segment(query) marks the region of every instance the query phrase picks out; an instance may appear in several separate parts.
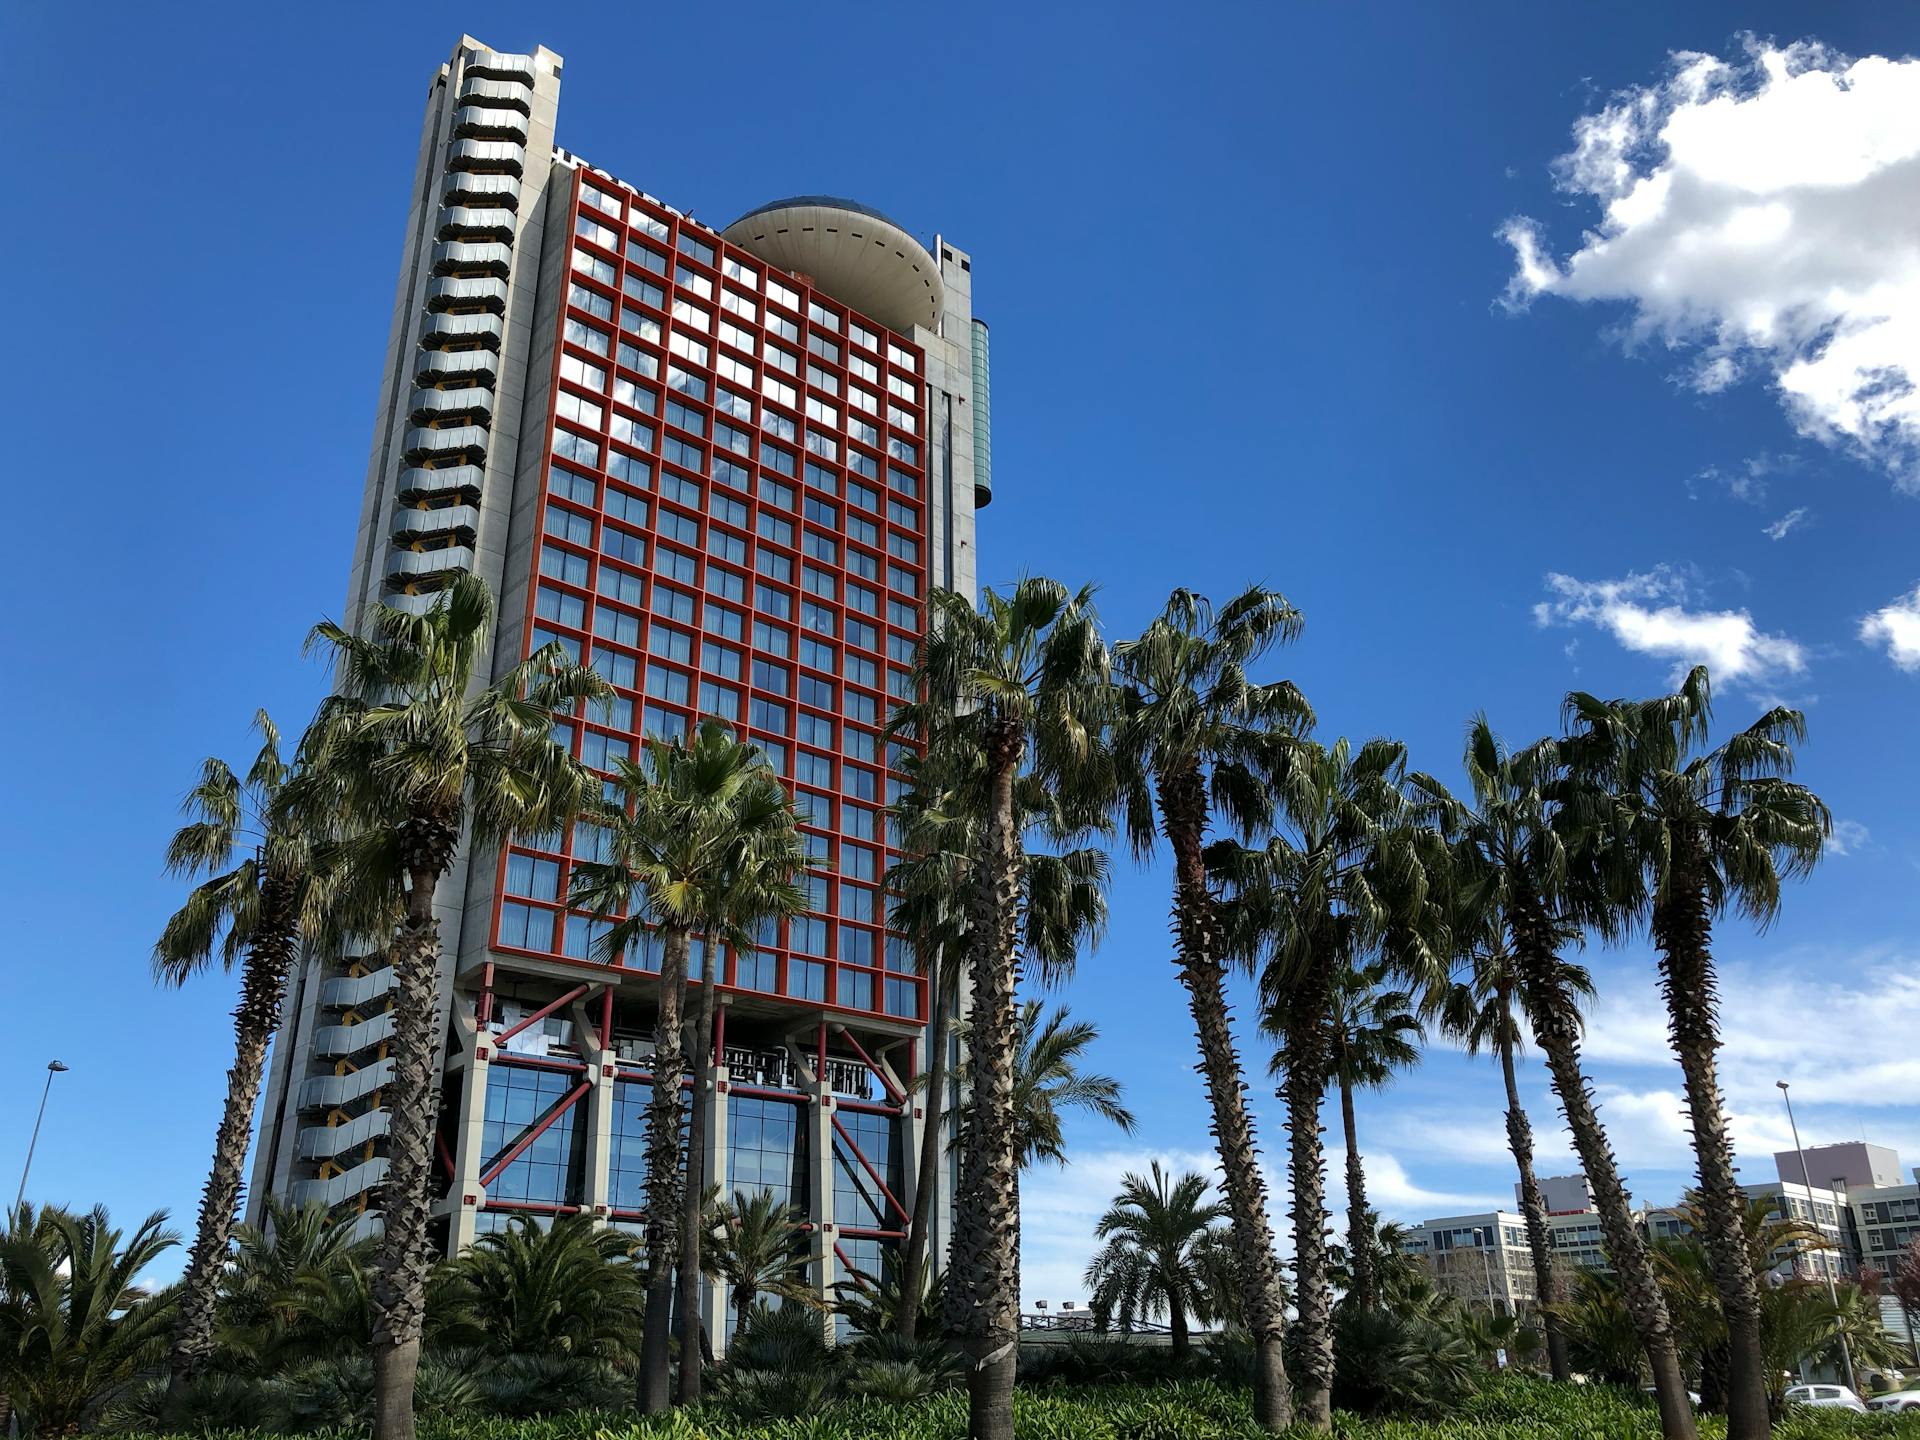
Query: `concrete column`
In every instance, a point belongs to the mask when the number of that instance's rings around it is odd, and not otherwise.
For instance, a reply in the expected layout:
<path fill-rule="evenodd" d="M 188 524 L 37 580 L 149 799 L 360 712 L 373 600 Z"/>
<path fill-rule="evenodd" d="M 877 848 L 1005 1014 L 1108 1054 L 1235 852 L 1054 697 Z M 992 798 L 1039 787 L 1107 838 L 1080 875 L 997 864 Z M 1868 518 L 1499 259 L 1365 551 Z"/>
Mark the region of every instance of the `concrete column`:
<path fill-rule="evenodd" d="M 711 1184 L 717 1185 L 720 1199 L 724 1202 L 731 1199 L 728 1090 L 730 1073 L 725 1064 L 715 1064 L 711 1069 L 712 1083 L 704 1098 L 709 1107 L 705 1151 L 705 1170 Z M 703 1318 L 717 1354 L 724 1352 L 727 1314 L 726 1286 L 703 1280 Z"/>
<path fill-rule="evenodd" d="M 460 1087 L 460 1113 L 454 1153 L 454 1177 L 449 1192 L 449 1254 L 458 1255 L 475 1239 L 477 1216 L 486 1199 L 478 1177 L 486 1158 L 483 1152 L 483 1132 L 490 1065 L 494 1049 L 492 1036 L 469 1023 L 458 1027 L 463 1033 L 462 1069 L 466 1080 Z"/>
<path fill-rule="evenodd" d="M 596 1015 L 602 1000 L 599 991 L 571 1006 L 574 1029 L 586 1068 L 585 1078 L 591 1088 L 578 1104 L 582 1106 L 586 1133 L 586 1148 L 583 1200 L 587 1212 L 602 1222 L 607 1221 L 610 1204 L 612 1141 L 618 1066 L 611 1050 L 601 1046 Z"/>
<path fill-rule="evenodd" d="M 834 1252 L 837 1231 L 834 1222 L 834 1101 L 829 1081 L 824 1074 L 815 1078 L 811 1087 L 815 1102 L 811 1108 L 812 1131 L 810 1148 L 809 1215 L 819 1239 L 821 1255 L 818 1278 L 819 1292 L 823 1299 L 832 1299 L 832 1286 L 838 1278 L 838 1259 Z M 831 1344 L 835 1334 L 832 1312 L 823 1312 L 822 1322 L 827 1339 Z"/>

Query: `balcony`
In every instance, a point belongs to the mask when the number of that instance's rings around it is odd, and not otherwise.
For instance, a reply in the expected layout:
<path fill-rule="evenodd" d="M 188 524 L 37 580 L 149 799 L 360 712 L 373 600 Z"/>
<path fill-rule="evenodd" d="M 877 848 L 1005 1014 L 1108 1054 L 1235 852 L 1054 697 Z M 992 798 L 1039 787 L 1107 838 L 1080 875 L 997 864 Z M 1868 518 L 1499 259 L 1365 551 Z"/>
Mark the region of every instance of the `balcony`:
<path fill-rule="evenodd" d="M 486 311 L 496 315 L 504 315 L 509 287 L 505 280 L 485 276 L 471 277 L 442 275 L 431 278 L 426 289 L 426 304 L 429 311 L 471 313 Z"/>
<path fill-rule="evenodd" d="M 329 1058 L 345 1057 L 370 1049 L 393 1036 L 394 1015 L 389 1011 L 357 1023 L 317 1027 L 314 1033 L 314 1054 Z"/>
<path fill-rule="evenodd" d="M 487 78 L 470 68 L 460 86 L 457 97 L 463 107 L 471 103 L 494 107 L 505 107 L 517 110 L 524 114 L 530 113 L 532 94 L 531 81 L 507 80 Z"/>
<path fill-rule="evenodd" d="M 417 389 L 412 392 L 410 403 L 410 417 L 415 425 L 444 427 L 452 423 L 489 424 L 493 415 L 494 395 L 490 389 L 471 386 L 454 389 Z"/>
<path fill-rule="evenodd" d="M 515 237 L 517 226 L 516 216 L 511 210 L 494 208 L 472 208 L 455 206 L 442 210 L 437 235 L 438 240 L 463 240 L 471 242 L 495 241 L 509 245 Z"/>
<path fill-rule="evenodd" d="M 390 553 L 388 564 L 388 583 L 398 588 L 426 578 L 441 578 L 456 572 L 472 571 L 475 556 L 471 546 L 453 545 L 442 549 L 427 551 L 396 550 Z"/>
<path fill-rule="evenodd" d="M 454 206 L 503 207 L 517 212 L 521 192 L 520 181 L 510 174 L 478 174 L 461 171 L 448 171 L 442 190 L 443 204 Z"/>
<path fill-rule="evenodd" d="M 460 351 L 423 351 L 416 357 L 415 384 L 422 386 L 435 386 L 454 382 L 492 387 L 497 380 L 498 356 L 489 350 L 476 349 Z"/>
<path fill-rule="evenodd" d="M 462 464 L 433 469 L 412 467 L 400 471 L 397 487 L 399 499 L 404 503 L 454 494 L 465 501 L 477 501 L 482 491 L 484 472 L 478 464 Z"/>
<path fill-rule="evenodd" d="M 405 545 L 437 536 L 452 535 L 462 544 L 472 546 L 479 516 L 478 508 L 464 503 L 437 509 L 404 508 L 396 511 L 391 534 L 394 543 Z"/>
<path fill-rule="evenodd" d="M 371 1140 L 384 1139 L 389 1132 L 390 1114 L 383 1109 L 368 1112 L 339 1125 L 306 1127 L 299 1132 L 299 1156 L 304 1159 L 332 1159 L 348 1151 L 359 1149 Z"/>
<path fill-rule="evenodd" d="M 408 431 L 403 446 L 403 458 L 411 465 L 426 461 L 480 464 L 484 462 L 489 435 L 484 427 L 472 425 L 459 425 L 444 428 L 416 427 Z"/>
<path fill-rule="evenodd" d="M 534 58 L 530 55 L 479 49 L 468 58 L 465 71 L 466 76 L 478 76 L 495 80 L 516 81 L 531 88 L 535 77 Z"/>
<path fill-rule="evenodd" d="M 501 318 L 493 314 L 481 313 L 452 314 L 441 312 L 429 314 L 423 326 L 420 345 L 423 350 L 462 350 L 478 346 L 495 351 L 500 348 L 504 326 Z"/>
<path fill-rule="evenodd" d="M 362 1163 L 343 1173 L 330 1178 L 299 1181 L 290 1187 L 290 1197 L 295 1205 L 301 1207 L 315 1203 L 331 1208 L 370 1189 L 385 1180 L 389 1165 L 388 1158 L 381 1156 Z M 360 1220 L 379 1218 L 369 1213 Z"/>
<path fill-rule="evenodd" d="M 433 267 L 435 275 L 487 276 L 503 280 L 508 275 L 512 259 L 511 246 L 505 243 L 489 242 L 443 241 L 435 246 L 433 253 Z"/>
<path fill-rule="evenodd" d="M 525 157 L 524 146 L 514 141 L 479 139 L 456 139 L 450 144 L 446 163 L 448 170 L 453 171 L 520 176 L 523 170 Z"/>
<path fill-rule="evenodd" d="M 330 1108 L 354 1102 L 392 1083 L 394 1060 L 387 1059 L 345 1074 L 313 1076 L 302 1082 L 297 1103 L 302 1110 Z"/>
<path fill-rule="evenodd" d="M 341 975 L 323 981 L 320 988 L 320 1003 L 325 1006 L 342 1009 L 359 1007 L 375 997 L 388 993 L 392 987 L 393 971 L 391 967 L 383 967 L 369 973 L 357 976 Z"/>
<path fill-rule="evenodd" d="M 505 106 L 491 106 L 479 103 L 459 105 L 454 114 L 454 130 L 456 135 L 465 137 L 506 139 L 524 145 L 527 139 L 528 118 L 522 110 Z"/>

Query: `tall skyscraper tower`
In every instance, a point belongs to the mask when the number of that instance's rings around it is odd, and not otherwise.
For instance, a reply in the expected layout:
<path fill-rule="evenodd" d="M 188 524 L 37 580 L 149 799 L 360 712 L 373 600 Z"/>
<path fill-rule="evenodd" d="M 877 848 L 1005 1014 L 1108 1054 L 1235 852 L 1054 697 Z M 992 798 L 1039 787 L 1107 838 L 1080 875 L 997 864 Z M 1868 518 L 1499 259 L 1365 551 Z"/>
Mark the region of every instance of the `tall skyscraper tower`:
<path fill-rule="evenodd" d="M 852 1266 L 877 1273 L 922 1184 L 937 1187 L 935 1256 L 946 1226 L 945 1177 L 916 1175 L 927 995 L 879 888 L 898 843 L 885 810 L 901 784 L 882 726 L 907 689 L 929 586 L 974 591 L 974 511 L 990 497 L 986 327 L 972 317 L 970 257 L 940 238 L 930 251 L 881 213 L 849 200 L 810 195 L 762 205 L 718 232 L 554 145 L 561 57 L 502 53 L 463 37 L 428 96 L 344 622 L 356 630 L 376 603 L 423 611 L 455 573 L 480 575 L 498 598 L 493 675 L 553 641 L 600 671 L 617 697 L 556 720 L 555 734 L 596 771 L 713 714 L 765 749 L 803 807 L 811 913 L 766 930 L 754 950 L 722 957 L 717 1033 L 694 1040 L 692 1103 L 709 1106 L 709 1163 L 724 1192 L 769 1190 L 799 1207 L 823 1242 L 822 1289 Z M 645 1202 L 644 1116 L 659 980 L 657 946 L 603 964 L 594 943 L 604 924 L 567 906 L 573 863 L 603 855 L 604 835 L 583 823 L 569 835 L 463 854 L 440 889 L 446 1074 L 436 1153 L 436 1221 L 449 1253 L 515 1215 L 587 1214 L 634 1225 Z M 310 957 L 295 981 L 269 1083 L 253 1193 L 326 1204 L 345 1222 L 371 1228 L 384 1173 L 390 974 L 377 954 Z"/>

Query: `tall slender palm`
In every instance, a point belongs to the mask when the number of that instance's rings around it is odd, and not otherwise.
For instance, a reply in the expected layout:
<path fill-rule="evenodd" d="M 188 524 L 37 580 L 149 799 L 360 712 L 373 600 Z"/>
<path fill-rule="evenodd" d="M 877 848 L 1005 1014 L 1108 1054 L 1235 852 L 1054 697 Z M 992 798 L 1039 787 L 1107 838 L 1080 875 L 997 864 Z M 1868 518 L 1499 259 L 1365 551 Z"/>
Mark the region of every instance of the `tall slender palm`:
<path fill-rule="evenodd" d="M 807 1274 L 819 1257 L 809 1252 L 808 1228 L 795 1207 L 778 1200 L 769 1189 L 750 1194 L 737 1190 L 731 1201 L 710 1204 L 703 1224 L 702 1273 L 725 1286 L 739 1327 L 744 1327 L 761 1294 L 772 1294 L 785 1301 L 811 1305 L 818 1303 Z"/>
<path fill-rule="evenodd" d="M 165 1212 L 154 1212 L 130 1235 L 114 1228 L 104 1207 L 83 1215 L 22 1205 L 9 1214 L 7 1230 L 0 1232 L 0 1390 L 26 1420 L 26 1433 L 50 1436 L 78 1435 L 93 1408 L 165 1357 L 174 1293 L 152 1294 L 138 1284 L 140 1274 L 179 1239 L 165 1224 Z"/>
<path fill-rule="evenodd" d="M 602 939 L 602 954 L 619 955 L 657 929 L 663 954 L 648 1128 L 647 1262 L 649 1295 L 641 1369 L 641 1406 L 650 1413 L 668 1405 L 670 1315 L 675 1304 L 676 1272 L 681 1343 L 679 1398 L 692 1401 L 700 1392 L 699 1240 L 704 1177 L 705 1097 L 697 1094 L 688 1123 L 685 1174 L 681 1164 L 681 1089 L 686 1066 L 681 1034 L 689 958 L 695 934 L 704 935 L 703 967 L 692 1034 L 703 1058 L 713 1045 L 717 957 L 722 946 L 749 948 L 759 924 L 805 911 L 808 895 L 795 881 L 806 860 L 790 796 L 758 748 L 739 740 L 723 722 L 709 718 L 687 739 L 650 740 L 640 763 L 621 762 L 617 787 L 632 807 L 609 810 L 610 860 L 575 866 L 573 900 L 601 915 L 620 915 Z"/>
<path fill-rule="evenodd" d="M 362 636 L 323 621 L 308 640 L 335 660 L 337 691 L 322 704 L 299 749 L 299 771 L 287 794 L 313 824 L 328 823 L 345 833 L 343 862 L 370 887 L 384 887 L 405 910 L 389 950 L 394 973 L 391 1099 L 382 1235 L 374 1280 L 375 1433 L 379 1440 L 413 1440 L 413 1389 L 425 1318 L 432 1137 L 438 1111 L 444 984 L 436 899 L 464 833 L 475 848 L 491 847 L 512 833 L 551 833 L 569 824 L 599 789 L 593 775 L 552 739 L 553 715 L 609 693 L 604 681 L 553 643 L 491 678 L 493 599 L 483 580 L 461 574 L 419 615 L 377 604 Z"/>
<path fill-rule="evenodd" d="M 1406 990 L 1389 988 L 1389 969 L 1377 961 L 1369 966 L 1346 968 L 1336 979 L 1328 1019 L 1328 1068 L 1340 1094 L 1347 1180 L 1350 1292 L 1360 1309 L 1373 1309 L 1376 1299 L 1373 1246 L 1368 1238 L 1372 1227 L 1366 1193 L 1364 1165 L 1358 1143 L 1354 1091 L 1385 1089 L 1394 1073 L 1417 1063 L 1423 1038 L 1422 1025 L 1413 1013 L 1414 997 Z"/>
<path fill-rule="evenodd" d="M 1511 752 L 1480 715 L 1469 726 L 1463 760 L 1474 802 L 1462 805 L 1429 775 L 1411 777 L 1423 804 L 1453 837 L 1456 931 L 1467 942 L 1504 938 L 1510 950 L 1519 1001 L 1545 1060 L 1590 1188 L 1624 1305 L 1637 1330 L 1652 1376 L 1665 1440 L 1692 1440 L 1697 1430 L 1675 1343 L 1674 1327 L 1582 1065 L 1579 996 L 1560 954 L 1585 925 L 1617 930 L 1620 916 L 1594 878 L 1593 799 L 1568 780 L 1557 742 L 1545 740 Z"/>
<path fill-rule="evenodd" d="M 1577 691 L 1565 702 L 1572 729 L 1565 748 L 1569 761 L 1609 804 L 1604 820 L 1610 877 L 1647 918 L 1656 948 L 1673 1046 L 1682 1068 L 1701 1184 L 1695 1204 L 1728 1326 L 1728 1440 L 1761 1440 L 1771 1432 L 1766 1362 L 1760 1335 L 1760 1286 L 1746 1255 L 1744 1221 L 1749 1201 L 1735 1174 L 1732 1138 L 1717 1072 L 1718 1030 L 1717 985 L 1711 950 L 1713 920 L 1730 908 L 1765 927 L 1778 912 L 1782 880 L 1810 873 L 1832 828 L 1828 809 L 1811 790 L 1788 779 L 1806 731 L 1802 712 L 1777 706 L 1716 748 L 1707 750 L 1712 692 L 1706 666 L 1697 666 L 1674 694 L 1643 701 L 1604 701 Z"/>
<path fill-rule="evenodd" d="M 1207 1324 L 1214 1318 L 1214 1298 L 1209 1287 L 1208 1243 L 1227 1214 L 1226 1205 L 1208 1198 L 1209 1180 L 1193 1171 L 1171 1176 L 1156 1159 L 1147 1178 L 1131 1172 L 1124 1176 L 1120 1193 L 1096 1225 L 1095 1237 L 1106 1242 L 1089 1263 L 1084 1278 L 1097 1321 L 1103 1326 L 1116 1315 L 1124 1331 L 1137 1319 L 1167 1314 L 1173 1353 L 1184 1356 L 1189 1348 L 1189 1320 Z"/>
<path fill-rule="evenodd" d="M 1463 1043 L 1471 1056 L 1491 1050 L 1500 1063 L 1507 1101 L 1506 1122 L 1509 1145 L 1518 1169 L 1521 1207 L 1535 1282 L 1535 1312 L 1544 1330 L 1550 1373 L 1557 1382 L 1571 1379 L 1560 1307 L 1567 1298 L 1559 1270 L 1553 1260 L 1546 1208 L 1535 1168 L 1532 1128 L 1518 1090 L 1515 1059 L 1524 1041 L 1517 1013 L 1520 976 L 1504 935 L 1493 935 L 1471 948 L 1466 976 L 1437 997 L 1433 1008 L 1443 1029 Z M 1591 978 L 1583 966 L 1555 957 L 1561 988 L 1577 1002 L 1593 994 Z"/>
<path fill-rule="evenodd" d="M 1012 1091 L 1023 872 L 1021 777 L 1028 774 L 1052 793 L 1069 797 L 1099 790 L 1109 781 L 1100 741 L 1106 725 L 1108 659 L 1088 589 L 1073 594 L 1056 582 L 1036 577 L 1021 580 L 1006 597 L 986 590 L 978 611 L 951 591 L 932 594 L 929 633 L 914 667 L 917 693 L 953 707 L 960 742 L 976 755 L 983 800 L 968 921 L 973 1075 L 949 1256 L 949 1326 L 973 1362 L 969 1372 L 970 1434 L 985 1440 L 1010 1438 L 1018 1326 L 1017 1179 Z M 900 731 L 917 738 L 926 732 L 909 714 Z"/>
<path fill-rule="evenodd" d="M 1163 829 L 1174 858 L 1175 961 L 1192 1012 L 1241 1273 L 1245 1318 L 1255 1347 L 1254 1408 L 1258 1425 L 1276 1433 L 1293 1418 L 1283 1355 L 1285 1317 L 1262 1172 L 1225 990 L 1226 948 L 1203 854 L 1212 824 L 1250 839 L 1269 822 L 1273 803 L 1263 779 L 1277 738 L 1291 736 L 1312 718 L 1305 700 L 1289 682 L 1255 683 L 1246 672 L 1274 646 L 1298 636 L 1302 615 L 1279 593 L 1254 586 L 1216 611 L 1204 597 L 1184 589 L 1174 591 L 1162 613 L 1138 638 L 1113 648 L 1119 709 L 1115 740 L 1121 811 L 1136 854 L 1144 859 L 1153 849 L 1156 829 Z"/>
<path fill-rule="evenodd" d="M 206 969 L 217 954 L 226 968 L 241 967 L 240 997 L 233 1012 L 234 1056 L 193 1244 L 182 1280 L 169 1361 L 169 1391 L 176 1395 L 213 1353 L 216 1302 L 240 1196 L 243 1170 L 268 1049 L 279 1024 L 286 981 L 305 929 L 311 932 L 317 891 L 307 830 L 279 801 L 289 771 L 280 754 L 279 732 L 264 710 L 254 717 L 262 744 L 243 778 L 219 758 L 208 758 L 182 808 L 189 821 L 171 838 L 165 858 L 170 874 L 201 879 L 180 909 L 168 920 L 152 954 L 156 981 L 177 987 Z"/>
<path fill-rule="evenodd" d="M 1355 749 L 1344 738 L 1328 748 L 1307 740 L 1289 747 L 1272 773 L 1279 830 L 1262 850 L 1219 844 L 1208 857 L 1230 896 L 1229 952 L 1259 963 L 1264 1016 L 1280 1041 L 1278 1061 L 1287 1106 L 1295 1246 L 1297 1399 L 1302 1419 L 1318 1430 L 1330 1427 L 1334 1364 L 1320 1115 L 1331 1070 L 1335 995 L 1342 972 L 1376 958 L 1425 987 L 1443 971 L 1437 956 L 1450 953 L 1443 908 L 1436 902 L 1427 871 L 1445 872 L 1444 847 L 1436 834 L 1416 826 L 1403 786 L 1405 749 L 1395 741 L 1372 740 Z"/>

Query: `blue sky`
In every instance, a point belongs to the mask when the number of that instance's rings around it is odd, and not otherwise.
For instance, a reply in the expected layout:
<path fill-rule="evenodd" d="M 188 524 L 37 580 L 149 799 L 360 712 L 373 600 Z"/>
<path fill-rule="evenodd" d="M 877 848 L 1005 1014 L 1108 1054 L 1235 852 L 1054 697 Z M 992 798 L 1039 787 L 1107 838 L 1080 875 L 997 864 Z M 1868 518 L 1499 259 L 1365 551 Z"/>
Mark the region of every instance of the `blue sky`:
<path fill-rule="evenodd" d="M 1772 931 L 1723 926 L 1731 1092 L 1747 1175 L 1764 1179 L 1784 1131 L 1771 1081 L 1794 1078 L 1808 1141 L 1869 1136 L 1920 1164 L 1914 925 L 1920 844 L 1910 735 L 1920 618 L 1895 604 L 1919 584 L 1912 434 L 1898 382 L 1916 335 L 1912 69 L 1882 63 L 1821 96 L 1787 86 L 1801 70 L 1910 53 L 1920 25 L 1893 6 L 1826 7 L 1812 36 L 1804 7 L 1188 7 L 845 8 L 803 27 L 792 8 L 744 3 L 714 10 L 467 6 L 465 27 L 494 46 L 564 54 L 560 143 L 714 224 L 790 192 L 849 193 L 973 252 L 977 308 L 994 328 L 996 497 L 979 530 L 983 581 L 1035 571 L 1098 582 L 1113 635 L 1136 631 L 1177 583 L 1224 595 L 1255 579 L 1282 588 L 1308 615 L 1305 638 L 1273 663 L 1307 690 L 1329 735 L 1392 734 L 1447 777 L 1476 708 L 1518 741 L 1551 729 L 1567 688 L 1650 694 L 1696 654 L 1721 661 L 1723 724 L 1778 696 L 1808 708 L 1803 774 L 1844 822 L 1844 851 L 1792 892 Z M 240 754 L 255 706 L 300 724 L 322 683 L 298 652 L 307 625 L 341 605 L 425 83 L 459 32 L 424 7 L 339 7 L 320 21 L 283 7 L 204 6 L 171 15 L 162 34 L 142 11 L 10 6 L 0 50 L 28 58 L 0 98 L 16 172 L 4 457 L 17 524 L 0 585 L 13 614 L 0 883 L 14 925 L 0 960 L 0 1179 L 12 1191 L 47 1058 L 66 1059 L 34 1173 L 37 1196 L 191 1217 L 224 1079 L 231 986 L 217 976 L 173 994 L 149 986 L 147 948 L 179 890 L 160 875 L 159 852 L 201 755 Z M 1076 1166 L 1028 1187 L 1028 1297 L 1071 1298 L 1089 1222 L 1120 1172 L 1158 1153 L 1200 1160 L 1206 1126 L 1166 938 L 1166 874 L 1119 863 L 1111 938 L 1060 994 L 1104 1031 L 1098 1059 L 1127 1082 L 1139 1134 L 1075 1126 Z M 1380 1203 L 1405 1219 L 1481 1207 L 1511 1193 L 1493 1070 L 1441 1053 L 1361 1112 Z M 1591 1029 L 1605 1109 L 1637 1192 L 1662 1202 L 1685 1183 L 1685 1137 L 1645 945 L 1591 954 L 1605 992 Z M 1762 93 L 1738 35 L 1832 47 L 1784 64 L 1778 93 Z M 1525 1077 L 1549 1150 L 1559 1144 L 1537 1065 Z M 1254 1090 L 1267 1153 L 1280 1153 L 1279 1104 Z M 1674 51 L 1719 56 L 1730 72 L 1672 63 Z"/>

